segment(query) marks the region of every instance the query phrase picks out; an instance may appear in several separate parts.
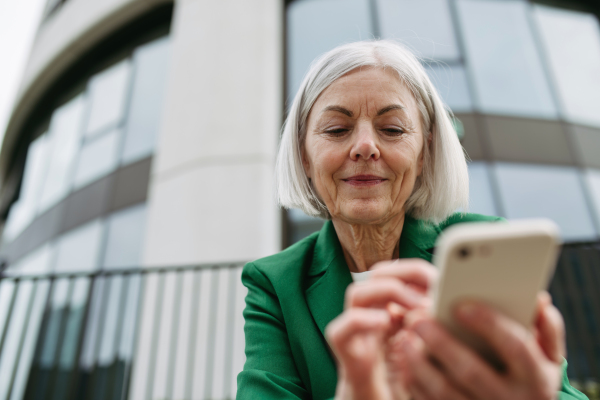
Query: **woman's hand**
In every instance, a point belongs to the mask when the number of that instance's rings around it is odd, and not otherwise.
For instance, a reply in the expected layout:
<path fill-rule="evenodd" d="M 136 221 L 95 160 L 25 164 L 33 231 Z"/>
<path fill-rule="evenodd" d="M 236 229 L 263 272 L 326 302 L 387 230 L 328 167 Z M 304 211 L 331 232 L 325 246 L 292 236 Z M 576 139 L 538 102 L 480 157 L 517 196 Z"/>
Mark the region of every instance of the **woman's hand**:
<path fill-rule="evenodd" d="M 521 325 L 489 307 L 474 303 L 463 304 L 457 309 L 456 316 L 466 327 L 487 341 L 506 365 L 505 372 L 498 372 L 471 350 L 453 337 L 440 325 L 424 313 L 418 311 L 407 316 L 408 329 L 400 334 L 401 373 L 404 383 L 415 400 L 426 399 L 444 399 L 537 400 L 554 400 L 561 383 L 561 366 L 565 351 L 564 340 L 564 325 L 560 313 L 551 303 L 549 295 L 545 292 L 538 298 L 538 309 L 534 332 L 529 331 Z"/>
<path fill-rule="evenodd" d="M 437 271 L 431 264 L 419 259 L 380 263 L 373 267 L 371 276 L 367 281 L 351 284 L 346 291 L 345 304 L 345 311 L 327 326 L 326 337 L 338 361 L 338 385 L 336 391 L 336 399 L 409 399 L 408 395 L 404 389 L 400 374 L 399 351 L 392 349 L 397 342 L 394 338 L 403 326 L 404 314 L 410 310 L 429 308 L 430 300 L 427 296 L 427 291 L 437 277 Z"/>

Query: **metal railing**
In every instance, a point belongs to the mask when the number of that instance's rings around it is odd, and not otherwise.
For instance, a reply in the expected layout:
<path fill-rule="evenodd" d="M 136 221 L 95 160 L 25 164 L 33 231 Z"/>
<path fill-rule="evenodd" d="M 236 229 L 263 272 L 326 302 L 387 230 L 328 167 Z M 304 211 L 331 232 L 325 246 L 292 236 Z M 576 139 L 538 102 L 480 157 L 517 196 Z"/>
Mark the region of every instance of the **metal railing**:
<path fill-rule="evenodd" d="M 244 364 L 243 310 L 246 291 L 240 280 L 242 263 L 169 268 L 147 268 L 10 276 L 0 276 L 0 400 L 41 399 L 228 399 L 236 397 L 236 376 Z M 573 244 L 564 246 L 550 290 L 554 302 L 563 314 L 567 331 L 569 378 L 592 398 L 598 398 L 600 374 L 600 244 Z"/>
<path fill-rule="evenodd" d="M 240 281 L 242 263 L 169 268 L 137 268 L 117 270 L 12 276 L 0 276 L 0 399 L 165 399 L 169 398 L 226 399 L 235 398 L 235 378 L 244 363 L 243 321 L 242 314 L 245 290 Z"/>

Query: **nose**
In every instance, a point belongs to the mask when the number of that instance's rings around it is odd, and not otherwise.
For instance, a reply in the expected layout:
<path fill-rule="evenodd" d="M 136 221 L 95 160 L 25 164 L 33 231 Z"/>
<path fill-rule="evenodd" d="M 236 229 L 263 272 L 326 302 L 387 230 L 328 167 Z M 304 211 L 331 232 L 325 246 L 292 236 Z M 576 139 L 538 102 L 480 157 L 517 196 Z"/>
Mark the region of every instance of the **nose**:
<path fill-rule="evenodd" d="M 366 161 L 370 159 L 378 160 L 380 156 L 379 148 L 377 142 L 376 132 L 372 126 L 364 126 L 357 129 L 355 133 L 355 139 L 353 143 L 350 156 L 353 161 L 358 161 L 362 158 Z"/>

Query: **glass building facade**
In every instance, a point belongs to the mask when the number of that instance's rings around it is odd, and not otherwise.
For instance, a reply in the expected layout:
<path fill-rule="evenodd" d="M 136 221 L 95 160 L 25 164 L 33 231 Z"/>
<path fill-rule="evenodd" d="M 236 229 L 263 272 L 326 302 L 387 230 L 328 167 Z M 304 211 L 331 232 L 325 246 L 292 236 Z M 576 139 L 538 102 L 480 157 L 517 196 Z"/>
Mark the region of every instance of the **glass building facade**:
<path fill-rule="evenodd" d="M 550 290 L 566 321 L 569 377 L 593 397 L 600 377 L 600 138 L 600 9 L 583 0 L 577 9 L 560 0 L 543 4 L 522 0 L 269 0 L 260 4 L 239 0 L 198 8 L 198 2 L 151 0 L 117 0 L 113 3 L 84 0 L 49 0 L 30 62 L 33 66 L 49 52 L 45 39 L 55 29 L 76 39 L 34 75 L 42 77 L 60 69 L 37 97 L 24 95 L 14 114 L 0 157 L 0 215 L 4 221 L 0 249 L 0 399 L 230 399 L 236 396 L 236 376 L 245 362 L 242 312 L 246 290 L 240 280 L 242 263 L 277 251 L 254 237 L 274 237 L 281 249 L 320 229 L 322 222 L 293 209 L 279 216 L 270 183 L 277 137 L 285 112 L 313 59 L 339 44 L 374 38 L 397 39 L 416 53 L 464 133 L 461 141 L 469 157 L 471 212 L 515 218 L 546 217 L 558 222 L 565 245 Z M 103 21 L 83 22 L 80 32 L 59 27 L 59 20 L 86 21 L 87 15 L 103 13 L 102 5 L 114 7 Z M 231 221 L 218 205 L 233 203 L 249 207 Z M 210 117 L 241 103 L 243 110 L 213 121 Z M 99 39 L 85 47 L 82 43 L 102 26 L 107 27 Z M 250 217 L 256 214 L 271 224 L 255 228 Z M 210 235 L 198 236 L 188 226 L 199 226 Z M 249 190 L 230 192 L 230 187 L 249 183 Z M 202 255 L 219 248 L 220 258 Z M 241 77 L 244 70 L 254 71 L 250 79 Z M 216 202 L 202 202 L 216 192 Z M 242 86 L 249 80 L 260 89 Z"/>

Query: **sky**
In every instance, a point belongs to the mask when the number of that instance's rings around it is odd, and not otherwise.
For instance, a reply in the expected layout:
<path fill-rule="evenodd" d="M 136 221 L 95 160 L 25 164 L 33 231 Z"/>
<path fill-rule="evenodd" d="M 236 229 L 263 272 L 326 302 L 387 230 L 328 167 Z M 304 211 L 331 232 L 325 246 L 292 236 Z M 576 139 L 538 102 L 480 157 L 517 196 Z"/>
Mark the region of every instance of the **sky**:
<path fill-rule="evenodd" d="M 36 31 L 46 0 L 0 0 L 0 141 L 2 140 L 25 67 Z"/>

